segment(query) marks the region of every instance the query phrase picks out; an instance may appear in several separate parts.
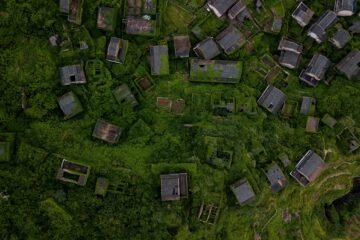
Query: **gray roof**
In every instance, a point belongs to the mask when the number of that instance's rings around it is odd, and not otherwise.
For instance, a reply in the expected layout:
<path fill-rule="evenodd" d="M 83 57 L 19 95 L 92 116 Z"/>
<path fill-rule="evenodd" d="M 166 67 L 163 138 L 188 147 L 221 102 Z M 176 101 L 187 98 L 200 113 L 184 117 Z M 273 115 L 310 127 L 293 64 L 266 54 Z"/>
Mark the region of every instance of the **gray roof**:
<path fill-rule="evenodd" d="M 360 20 L 356 21 L 355 21 L 351 27 L 349 29 L 350 32 L 356 33 L 360 33 Z"/>
<path fill-rule="evenodd" d="M 331 41 L 335 46 L 339 48 L 343 48 L 351 39 L 351 36 L 349 32 L 343 29 L 339 29 L 334 35 L 331 40 Z"/>
<path fill-rule="evenodd" d="M 312 97 L 303 96 L 302 99 L 302 101 L 300 111 L 301 114 L 308 115 L 310 113 L 311 107 L 315 105 L 316 103 L 316 99 Z"/>
<path fill-rule="evenodd" d="M 188 191 L 187 174 L 185 173 L 180 173 L 178 174 L 174 174 L 162 175 L 160 176 L 161 184 L 161 197 L 162 201 L 166 201 L 179 200 L 182 198 L 186 198 L 188 195 Z"/>
<path fill-rule="evenodd" d="M 96 124 L 93 133 L 93 137 L 100 139 L 109 143 L 116 143 L 118 142 L 122 132 L 122 129 L 119 127 L 115 125 L 109 123 L 103 120 L 99 119 Z"/>
<path fill-rule="evenodd" d="M 280 55 L 279 62 L 282 66 L 287 67 L 291 69 L 294 69 L 298 67 L 300 63 L 301 55 L 297 53 L 290 51 L 282 51 Z"/>
<path fill-rule="evenodd" d="M 360 79 L 360 50 L 356 49 L 353 49 L 348 55 L 337 64 L 337 69 L 345 75 L 346 75 L 348 79 L 356 80 Z"/>
<path fill-rule="evenodd" d="M 350 16 L 354 14 L 356 10 L 356 0 L 336 0 L 335 3 L 334 11 L 340 16 Z"/>
<path fill-rule="evenodd" d="M 125 56 L 127 49 L 128 42 L 129 41 L 114 37 L 111 37 L 108 47 L 107 51 L 107 55 L 106 59 L 111 62 L 120 63 L 124 63 L 125 59 Z"/>
<path fill-rule="evenodd" d="M 335 23 L 338 19 L 336 13 L 330 10 L 327 10 L 318 20 L 316 23 L 320 26 L 325 30 Z"/>
<path fill-rule="evenodd" d="M 191 44 L 190 40 L 189 35 L 180 35 L 178 36 L 174 36 L 174 40 L 175 56 L 178 57 L 189 57 L 190 52 L 191 48 Z"/>
<path fill-rule="evenodd" d="M 327 33 L 326 32 L 321 26 L 317 24 L 313 24 L 309 29 L 307 35 L 317 41 L 315 42 L 321 43 L 325 41 L 327 37 Z"/>
<path fill-rule="evenodd" d="M 242 72 L 242 62 L 238 61 L 214 60 L 190 59 L 190 81 L 208 82 L 231 83 L 236 83 L 240 80 Z"/>
<path fill-rule="evenodd" d="M 79 64 L 75 65 L 71 65 L 62 67 L 59 69 L 60 74 L 60 78 L 62 85 L 81 84 L 87 83 L 86 82 L 86 80 L 84 72 L 81 65 Z"/>
<path fill-rule="evenodd" d="M 266 174 L 267 177 L 270 183 L 271 183 L 271 187 L 273 192 L 277 192 L 284 188 L 288 183 L 288 180 L 287 180 L 279 166 L 277 164 L 273 164 L 267 169 Z"/>
<path fill-rule="evenodd" d="M 268 110 L 268 111 L 272 113 L 276 113 L 280 111 L 285 102 L 287 98 L 285 94 L 280 90 L 273 86 L 269 85 L 267 87 L 258 100 L 257 103 Z"/>
<path fill-rule="evenodd" d="M 216 14 L 216 16 L 220 17 L 238 0 L 209 0 L 207 4 L 210 9 Z"/>
<path fill-rule="evenodd" d="M 151 69 L 151 74 L 154 75 L 164 75 L 169 74 L 169 69 L 168 50 L 168 46 L 166 45 L 157 45 L 159 46 L 154 46 L 150 47 Z"/>
<path fill-rule="evenodd" d="M 68 14 L 69 12 L 69 10 L 70 0 L 59 0 L 59 6 L 60 12 Z"/>
<path fill-rule="evenodd" d="M 330 10 L 327 10 L 317 21 L 317 22 L 312 25 L 308 32 L 308 36 L 312 37 L 313 38 L 319 43 L 324 42 L 327 36 L 326 31 L 326 30 L 338 20 L 336 13 Z"/>
<path fill-rule="evenodd" d="M 229 19 L 234 20 L 240 13 L 246 9 L 246 4 L 245 0 L 240 0 L 229 9 L 228 14 Z"/>
<path fill-rule="evenodd" d="M 321 172 L 326 166 L 326 165 L 322 158 L 312 150 L 309 150 L 301 159 L 296 166 L 296 170 L 304 177 L 310 182 L 312 182 L 319 176 Z"/>
<path fill-rule="evenodd" d="M 305 27 L 309 23 L 312 18 L 314 14 L 314 11 L 313 11 L 306 5 L 302 2 L 300 2 L 300 3 L 292 14 L 292 16 L 298 23 L 300 25 L 303 27 Z"/>
<path fill-rule="evenodd" d="M 319 81 L 324 78 L 325 75 L 331 63 L 329 59 L 323 55 L 319 54 L 315 54 L 308 65 L 308 66 L 305 71 L 306 71 L 306 74 L 314 78 Z"/>
<path fill-rule="evenodd" d="M 239 203 L 243 205 L 252 201 L 255 200 L 255 194 L 251 186 L 247 180 L 246 179 L 242 179 L 231 185 L 231 189 L 235 195 L 236 198 Z"/>
<path fill-rule="evenodd" d="M 232 53 L 241 47 L 246 43 L 246 40 L 243 34 L 236 28 L 232 26 L 229 26 L 216 37 L 216 40 L 219 45 L 224 51 L 225 53 L 230 54 Z"/>
<path fill-rule="evenodd" d="M 69 118 L 83 111 L 83 109 L 78 99 L 74 93 L 73 92 L 69 92 L 58 98 L 58 102 L 61 109 L 64 114 L 67 118 Z"/>
<path fill-rule="evenodd" d="M 209 60 L 217 56 L 221 53 L 220 50 L 218 46 L 212 37 L 209 37 L 207 38 L 196 45 L 193 50 L 194 50 L 197 55 L 202 58 L 205 59 Z"/>
<path fill-rule="evenodd" d="M 279 50 L 284 51 L 282 50 L 290 51 L 296 53 L 302 53 L 303 47 L 302 45 L 290 40 L 286 39 L 287 38 L 282 38 L 279 44 L 278 49 Z"/>

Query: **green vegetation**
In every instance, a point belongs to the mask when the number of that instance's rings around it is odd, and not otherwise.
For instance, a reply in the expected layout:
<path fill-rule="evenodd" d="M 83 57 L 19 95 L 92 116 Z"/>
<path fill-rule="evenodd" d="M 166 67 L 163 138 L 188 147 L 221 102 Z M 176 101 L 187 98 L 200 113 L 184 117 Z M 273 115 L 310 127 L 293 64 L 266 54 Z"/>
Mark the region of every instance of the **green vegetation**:
<path fill-rule="evenodd" d="M 215 36 L 230 24 L 204 9 L 205 0 L 156 0 L 156 11 L 149 13 L 156 33 L 145 36 L 125 34 L 123 20 L 127 13 L 126 1 L 104 0 L 87 0 L 83 2 L 81 26 L 69 23 L 67 17 L 59 12 L 58 0 L 5 0 L 0 3 L 0 239 L 126 239 L 253 240 L 257 236 L 267 240 L 355 240 L 359 234 L 359 199 L 353 195 L 347 195 L 353 187 L 353 178 L 360 175 L 360 149 L 350 151 L 360 136 L 360 85 L 331 70 L 328 75 L 329 84 L 322 82 L 314 89 L 299 83 L 297 76 L 316 51 L 326 54 L 335 65 L 352 49 L 360 47 L 360 39 L 356 35 L 345 48 L 338 50 L 329 42 L 319 45 L 308 40 L 305 33 L 290 16 L 298 2 L 294 0 L 266 0 L 265 10 L 257 13 L 251 1 L 247 1 L 257 25 L 248 20 L 240 31 L 251 31 L 243 48 L 229 56 L 222 54 L 215 59 L 238 61 L 241 75 L 235 84 L 194 83 L 191 79 L 188 59 L 175 59 L 172 43 L 172 34 L 189 34 L 193 46 L 206 37 Z M 313 184 L 302 187 L 288 175 L 308 149 L 312 149 L 325 159 L 327 167 Z M 189 182 L 189 198 L 175 202 L 161 202 L 159 174 L 187 172 Z M 305 48 L 300 69 L 283 71 L 277 64 L 277 45 L 283 35 L 302 43 Z M 281 89 L 290 100 L 281 114 L 273 115 L 258 106 L 256 101 L 269 83 Z M 63 158 L 91 167 L 85 187 L 55 179 Z M 305 133 L 307 117 L 298 113 L 301 96 L 313 96 L 318 100 L 312 117 L 333 117 L 337 122 L 332 128 L 321 121 L 317 134 Z M 124 129 L 118 144 L 111 145 L 91 137 L 97 119 L 104 119 Z M 82 85 L 60 86 L 58 68 L 69 64 L 83 64 L 88 83 Z M 149 46 L 169 44 L 169 57 L 161 55 L 169 74 L 165 76 L 150 76 Z M 256 192 L 256 200 L 249 205 L 240 208 L 229 186 L 241 178 L 246 178 Z M 109 63 L 105 58 L 108 43 L 111 37 L 119 37 L 129 41 L 125 64 Z M 272 193 L 264 172 L 273 161 L 279 164 L 290 184 L 277 194 Z M 70 91 L 77 95 L 84 111 L 70 119 L 65 119 L 57 103 L 59 97 Z M 116 8 L 117 21 L 114 31 L 106 32 L 97 28 L 96 19 L 98 7 Z M 181 114 L 163 110 L 155 105 L 158 96 L 184 100 L 185 107 Z M 128 86 L 139 105 L 134 109 L 130 104 L 118 104 L 112 92 L 124 83 Z M 283 17 L 284 27 L 279 35 L 263 33 L 262 29 L 274 12 Z M 333 0 L 306 2 L 318 18 L 327 8 L 333 9 Z M 213 224 L 203 223 L 210 205 L 216 206 L 218 211 Z M 194 73 L 198 79 L 219 77 L 212 67 L 207 73 Z M 338 20 L 344 28 L 348 28 L 356 16 Z M 48 38 L 57 34 L 59 38 L 57 46 L 51 46 Z M 289 157 L 289 166 L 284 166 L 278 157 Z M 336 201 L 346 195 L 346 205 Z M 104 179 L 101 189 L 98 179 Z M 199 220 L 199 212 L 203 205 L 203 211 Z"/>

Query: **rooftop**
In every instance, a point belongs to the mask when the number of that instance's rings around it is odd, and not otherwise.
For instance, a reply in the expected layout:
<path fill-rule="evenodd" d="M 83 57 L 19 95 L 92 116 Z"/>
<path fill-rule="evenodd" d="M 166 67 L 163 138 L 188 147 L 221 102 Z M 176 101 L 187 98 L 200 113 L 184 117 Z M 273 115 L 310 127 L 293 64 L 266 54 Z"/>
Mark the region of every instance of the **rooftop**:
<path fill-rule="evenodd" d="M 219 34 L 216 38 L 216 40 L 220 47 L 223 49 L 226 54 L 230 54 L 232 53 L 243 46 L 246 42 L 245 36 L 236 28 L 232 26 L 229 26 Z"/>
<path fill-rule="evenodd" d="M 219 17 L 220 17 L 226 13 L 229 8 L 233 5 L 234 5 L 237 0 L 209 0 L 207 4 L 208 8 L 212 10 L 218 18 Z"/>
<path fill-rule="evenodd" d="M 238 61 L 213 60 L 212 60 L 190 59 L 190 81 L 197 82 L 205 82 L 228 83 L 235 83 L 239 82 L 242 74 L 242 62 Z"/>
<path fill-rule="evenodd" d="M 314 10 L 313 12 L 307 5 L 302 2 L 301 1 L 295 10 L 292 14 L 292 17 L 297 21 L 300 26 L 304 27 L 309 24 L 314 14 Z"/>
<path fill-rule="evenodd" d="M 118 63 L 124 63 L 128 48 L 128 41 L 126 40 L 114 37 L 111 37 L 110 41 L 108 46 L 106 59 L 111 62 Z"/>
<path fill-rule="evenodd" d="M 349 32 L 348 31 L 343 29 L 339 29 L 333 36 L 331 39 L 331 42 L 338 48 L 342 48 L 351 40 L 351 36 Z"/>
<path fill-rule="evenodd" d="M 99 7 L 98 11 L 97 22 L 97 28 L 108 31 L 114 31 L 116 19 L 116 12 L 115 8 L 103 7 Z"/>
<path fill-rule="evenodd" d="M 66 119 L 73 117 L 83 111 L 83 109 L 79 100 L 76 95 L 72 92 L 69 92 L 58 98 L 58 103 L 61 109 L 64 114 Z"/>
<path fill-rule="evenodd" d="M 155 21 L 143 19 L 144 18 L 127 18 L 125 21 L 125 31 L 127 34 L 142 35 L 151 35 L 155 34 L 155 25 L 156 25 Z"/>
<path fill-rule="evenodd" d="M 356 11 L 356 1 L 358 0 L 336 0 L 334 10 L 338 16 L 344 16 L 342 17 L 348 16 L 352 16 Z"/>
<path fill-rule="evenodd" d="M 238 202 L 242 205 L 244 205 L 251 202 L 255 200 L 256 197 L 254 192 L 251 186 L 247 180 L 248 179 L 241 179 L 233 184 L 232 186 L 231 184 L 231 189 L 233 192 Z"/>
<path fill-rule="evenodd" d="M 122 84 L 114 90 L 113 89 L 113 94 L 118 103 L 122 105 L 123 104 L 127 104 L 133 108 L 135 108 L 138 104 L 138 102 L 135 97 L 132 93 L 130 89 L 126 84 Z"/>
<path fill-rule="evenodd" d="M 303 46 L 302 45 L 288 39 L 283 37 L 280 42 L 278 48 L 278 50 L 285 51 L 283 50 L 288 51 L 296 53 L 301 54 L 303 50 Z"/>
<path fill-rule="evenodd" d="M 360 79 L 360 50 L 357 49 L 353 49 L 350 53 L 337 64 L 336 68 L 342 73 L 349 79 L 353 80 L 357 80 Z"/>
<path fill-rule="evenodd" d="M 323 55 L 319 54 L 315 54 L 308 65 L 308 66 L 305 71 L 307 75 L 308 75 L 314 78 L 319 81 L 323 79 L 331 63 L 329 59 Z"/>
<path fill-rule="evenodd" d="M 288 180 L 287 180 L 279 166 L 277 164 L 273 164 L 267 169 L 266 174 L 267 177 L 271 185 L 271 188 L 273 192 L 277 192 L 284 188 L 288 183 Z"/>
<path fill-rule="evenodd" d="M 77 65 L 70 65 L 62 67 L 59 69 L 61 84 L 63 85 L 82 84 L 86 83 L 86 81 L 85 74 L 81 65 L 79 64 L 75 64 Z"/>
<path fill-rule="evenodd" d="M 316 133 L 318 130 L 320 119 L 316 117 L 308 116 L 307 121 L 306 128 L 306 132 L 311 133 Z"/>
<path fill-rule="evenodd" d="M 109 143 L 116 143 L 118 142 L 122 132 L 122 129 L 119 127 L 115 125 L 109 123 L 103 120 L 98 120 L 95 126 L 92 136 L 96 138 L 100 139 Z"/>
<path fill-rule="evenodd" d="M 157 45 L 159 46 L 154 46 L 150 47 L 150 52 L 151 74 L 154 75 L 165 75 L 169 74 L 169 65 L 168 50 L 168 46 L 166 45 Z"/>
<path fill-rule="evenodd" d="M 178 36 L 174 36 L 174 40 L 175 56 L 178 57 L 184 58 L 189 57 L 190 52 L 191 48 L 191 44 L 189 35 L 176 35 Z"/>
<path fill-rule="evenodd" d="M 161 183 L 161 200 L 164 201 L 170 201 L 179 200 L 183 198 L 187 198 L 188 196 L 188 184 L 187 173 L 180 173 L 176 174 L 160 175 Z"/>
<path fill-rule="evenodd" d="M 276 113 L 280 111 L 285 102 L 287 98 L 285 94 L 280 90 L 274 86 L 268 85 L 267 87 L 258 100 L 258 104 L 266 109 L 270 112 L 272 113 Z"/>
<path fill-rule="evenodd" d="M 196 45 L 193 50 L 198 56 L 204 59 L 209 60 L 217 56 L 221 53 L 219 48 L 218 46 L 212 37 L 209 37 L 207 38 Z"/>
<path fill-rule="evenodd" d="M 302 99 L 301 107 L 300 109 L 300 113 L 304 115 L 311 115 L 315 114 L 316 100 L 315 98 L 311 97 L 303 96 Z"/>
<path fill-rule="evenodd" d="M 322 171 L 326 166 L 325 162 L 323 161 L 321 157 L 311 150 L 309 150 L 301 159 L 296 166 L 294 171 L 290 173 L 302 186 L 306 186 L 308 184 L 312 182 L 319 176 Z"/>
<path fill-rule="evenodd" d="M 63 159 L 61 166 L 58 171 L 57 175 L 57 179 L 61 180 L 62 181 L 73 183 L 83 186 L 86 184 L 90 171 L 90 167 L 86 166 L 86 165 L 74 162 L 71 162 L 65 159 Z"/>
<path fill-rule="evenodd" d="M 105 196 L 107 192 L 107 190 L 109 186 L 109 180 L 105 178 L 100 177 L 98 178 L 97 178 L 95 190 L 95 194 L 101 196 Z"/>

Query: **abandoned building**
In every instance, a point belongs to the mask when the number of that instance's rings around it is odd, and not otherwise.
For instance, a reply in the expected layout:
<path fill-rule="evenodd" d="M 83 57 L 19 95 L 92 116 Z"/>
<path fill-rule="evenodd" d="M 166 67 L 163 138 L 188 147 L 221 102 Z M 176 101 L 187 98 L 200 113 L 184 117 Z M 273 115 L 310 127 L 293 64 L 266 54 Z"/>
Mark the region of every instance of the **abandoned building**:
<path fill-rule="evenodd" d="M 310 115 L 314 115 L 315 113 L 316 103 L 316 99 L 312 97 L 304 96 L 303 95 L 300 109 L 300 113 L 307 116 Z"/>
<path fill-rule="evenodd" d="M 111 37 L 110 41 L 108 46 L 106 59 L 111 62 L 124 64 L 123 63 L 125 62 L 125 58 L 127 53 L 128 47 L 128 41 L 126 40 L 114 37 Z"/>
<path fill-rule="evenodd" d="M 140 77 L 134 80 L 135 84 L 139 89 L 139 90 L 144 92 L 149 91 L 153 88 L 154 84 L 155 83 L 151 80 L 150 76 L 143 76 L 145 77 Z"/>
<path fill-rule="evenodd" d="M 336 47 L 340 49 L 344 47 L 349 41 L 350 43 L 351 38 L 352 38 L 350 34 L 347 30 L 341 29 L 339 29 L 333 36 L 330 40 Z"/>
<path fill-rule="evenodd" d="M 352 80 L 359 80 L 360 78 L 360 50 L 356 49 L 353 49 L 351 52 L 336 65 L 336 68 L 349 79 Z"/>
<path fill-rule="evenodd" d="M 74 162 L 71 162 L 63 158 L 61 166 L 58 171 L 57 176 L 56 178 L 62 181 L 67 182 L 74 183 L 83 186 L 86 184 L 88 177 L 90 173 L 90 167 L 85 165 Z"/>
<path fill-rule="evenodd" d="M 134 108 L 137 106 L 138 106 L 138 102 L 128 86 L 129 85 L 123 84 L 113 90 L 113 94 L 115 98 L 120 105 L 128 105 Z"/>
<path fill-rule="evenodd" d="M 95 195 L 102 196 L 104 197 L 106 195 L 109 185 L 109 180 L 105 178 L 100 177 L 98 178 L 97 178 L 95 190 Z"/>
<path fill-rule="evenodd" d="M 247 204 L 250 203 L 256 199 L 256 197 L 253 189 L 247 179 L 246 180 L 245 178 L 238 181 L 231 185 L 231 187 L 230 187 L 236 198 L 239 204 L 242 206 Z"/>
<path fill-rule="evenodd" d="M 59 69 L 60 75 L 61 84 L 65 86 L 75 84 L 84 84 L 86 83 L 86 79 L 85 74 L 83 70 L 83 67 L 79 64 L 75 64 L 77 65 L 71 65 L 62 67 Z"/>
<path fill-rule="evenodd" d="M 151 35 L 155 33 L 156 23 L 155 21 L 141 18 L 128 18 L 124 20 L 125 24 L 125 31 L 127 34 L 138 35 Z"/>
<path fill-rule="evenodd" d="M 181 58 L 185 58 L 189 57 L 190 52 L 191 48 L 191 44 L 189 35 L 178 35 L 173 37 L 174 42 L 175 56 Z"/>
<path fill-rule="evenodd" d="M 218 35 L 216 37 L 216 41 L 221 48 L 223 49 L 226 54 L 230 54 L 241 48 L 246 42 L 245 36 L 236 28 L 233 26 L 229 26 Z"/>
<path fill-rule="evenodd" d="M 13 152 L 13 148 L 15 143 L 15 134 L 13 133 L 0 133 L 0 162 L 7 162 L 11 160 Z"/>
<path fill-rule="evenodd" d="M 223 16 L 230 8 L 231 7 L 235 4 L 237 0 L 209 0 L 207 3 L 207 8 L 212 11 L 213 11 L 216 16 L 219 17 Z"/>
<path fill-rule="evenodd" d="M 61 13 L 68 14 L 70 9 L 70 0 L 59 0 L 59 9 Z"/>
<path fill-rule="evenodd" d="M 214 204 L 206 204 L 203 202 L 199 210 L 198 217 L 199 221 L 200 221 L 207 224 L 215 224 L 220 211 L 219 207 Z"/>
<path fill-rule="evenodd" d="M 270 112 L 275 114 L 279 112 L 282 108 L 284 104 L 287 99 L 286 95 L 280 90 L 274 86 L 268 85 L 267 87 L 260 97 L 257 102 L 258 104 L 266 109 Z"/>
<path fill-rule="evenodd" d="M 150 47 L 150 54 L 151 74 L 153 75 L 168 75 L 169 73 L 169 65 L 168 46 L 166 45 L 157 45 L 159 46 L 154 46 Z"/>
<path fill-rule="evenodd" d="M 277 164 L 272 164 L 266 171 L 265 173 L 269 182 L 270 182 L 271 186 L 272 192 L 277 192 L 287 186 L 288 182 L 288 181 L 280 168 Z"/>
<path fill-rule="evenodd" d="M 245 16 L 246 14 L 247 16 L 248 12 L 246 7 L 246 3 L 245 0 L 240 0 L 230 8 L 228 12 L 228 18 L 231 20 L 233 20 L 241 18 L 242 15 L 245 15 L 242 13 L 246 12 Z"/>
<path fill-rule="evenodd" d="M 193 49 L 196 54 L 201 58 L 208 60 L 209 60 L 219 55 L 221 52 L 218 46 L 212 37 L 209 37 L 207 38 L 196 45 Z"/>
<path fill-rule="evenodd" d="M 299 77 L 301 81 L 308 84 L 309 85 L 314 87 L 318 85 L 319 81 L 320 81 L 324 78 L 327 71 L 331 64 L 330 60 L 326 57 L 323 55 L 319 54 L 315 54 L 308 65 L 307 68 L 302 71 Z"/>
<path fill-rule="evenodd" d="M 109 143 L 113 144 L 118 142 L 120 137 L 123 130 L 119 127 L 115 125 L 109 123 L 103 120 L 99 119 L 96 124 L 92 135 L 94 137 Z"/>
<path fill-rule="evenodd" d="M 314 15 L 314 11 L 311 10 L 307 5 L 302 2 L 301 1 L 295 10 L 292 14 L 292 18 L 296 20 L 298 24 L 302 27 L 304 27 L 308 25 Z"/>
<path fill-rule="evenodd" d="M 360 33 L 360 20 L 359 20 L 357 21 L 356 21 L 350 26 L 349 31 L 353 33 Z"/>
<path fill-rule="evenodd" d="M 328 127 L 333 128 L 334 128 L 334 127 L 337 123 L 336 119 L 334 119 L 331 115 L 327 113 L 328 114 L 325 114 L 321 120 L 321 122 L 328 126 Z"/>
<path fill-rule="evenodd" d="M 71 91 L 67 93 L 58 98 L 58 103 L 60 108 L 65 116 L 65 119 L 68 119 L 75 116 L 83 111 L 82 105 L 76 95 Z"/>
<path fill-rule="evenodd" d="M 156 0 L 126 0 L 127 6 L 127 14 L 132 16 L 136 16 L 148 14 L 156 14 Z"/>
<path fill-rule="evenodd" d="M 176 174 L 161 175 L 160 177 L 161 183 L 161 200 L 164 201 L 171 201 L 183 199 L 188 197 L 188 180 L 187 173 L 178 173 Z"/>
<path fill-rule="evenodd" d="M 358 0 L 336 0 L 334 10 L 338 16 L 346 17 L 347 16 L 351 16 L 355 14 L 356 12 L 356 1 Z"/>
<path fill-rule="evenodd" d="M 69 8 L 68 17 L 68 21 L 76 24 L 81 25 L 82 17 L 83 8 L 82 10 L 83 0 L 69 0 Z"/>
<path fill-rule="evenodd" d="M 115 27 L 116 27 L 115 22 L 116 24 L 116 10 L 115 8 L 103 7 L 99 7 L 98 11 L 97 22 L 97 28 L 100 29 L 107 31 L 114 31 Z"/>
<path fill-rule="evenodd" d="M 314 133 L 318 132 L 319 125 L 320 119 L 316 117 L 310 116 L 308 116 L 307 120 L 306 127 L 305 131 L 308 133 Z"/>
<path fill-rule="evenodd" d="M 338 19 L 336 13 L 330 10 L 327 10 L 310 28 L 307 35 L 312 38 L 318 43 L 322 43 L 326 40 L 327 36 L 326 30 L 335 23 Z"/>
<path fill-rule="evenodd" d="M 242 62 L 235 61 L 217 60 L 208 60 L 196 59 L 192 58 L 190 61 L 190 81 L 195 82 L 203 82 L 226 83 L 236 83 L 240 81 L 242 73 Z"/>
<path fill-rule="evenodd" d="M 285 38 L 282 38 L 279 44 L 278 48 L 281 52 L 279 60 L 280 65 L 292 69 L 294 69 L 298 67 L 300 63 L 302 50 L 303 50 L 303 46 Z"/>
<path fill-rule="evenodd" d="M 295 168 L 290 174 L 300 185 L 305 186 L 314 181 L 321 173 L 321 172 L 325 169 L 326 165 L 322 158 L 313 151 L 309 150 L 301 159 L 298 163 Z"/>

